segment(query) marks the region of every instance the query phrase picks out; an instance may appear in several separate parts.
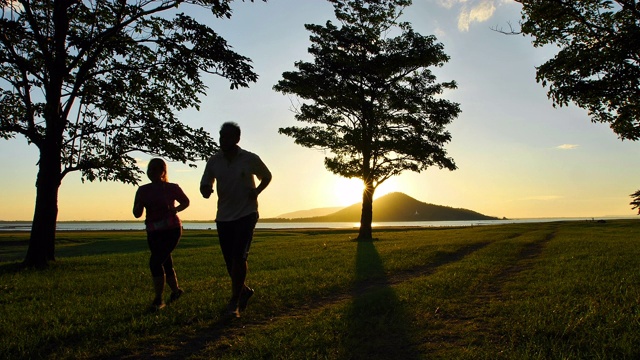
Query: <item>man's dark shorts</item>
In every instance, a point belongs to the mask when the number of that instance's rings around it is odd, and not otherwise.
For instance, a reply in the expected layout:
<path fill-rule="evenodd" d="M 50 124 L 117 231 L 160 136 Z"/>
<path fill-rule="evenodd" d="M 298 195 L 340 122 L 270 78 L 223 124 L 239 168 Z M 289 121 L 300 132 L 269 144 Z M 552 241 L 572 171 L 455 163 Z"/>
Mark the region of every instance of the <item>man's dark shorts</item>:
<path fill-rule="evenodd" d="M 230 267 L 232 259 L 236 259 L 247 260 L 253 236 L 253 233 L 258 220 L 258 213 L 254 213 L 233 221 L 217 221 L 216 224 L 221 248 L 226 264 Z"/>

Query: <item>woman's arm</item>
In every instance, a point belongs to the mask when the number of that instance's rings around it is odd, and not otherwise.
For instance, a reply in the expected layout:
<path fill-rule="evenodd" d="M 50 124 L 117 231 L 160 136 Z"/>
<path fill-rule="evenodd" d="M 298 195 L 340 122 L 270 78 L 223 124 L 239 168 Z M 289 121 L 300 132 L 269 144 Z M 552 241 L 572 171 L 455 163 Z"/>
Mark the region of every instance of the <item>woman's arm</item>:
<path fill-rule="evenodd" d="M 175 208 L 176 213 L 185 210 L 190 204 L 190 200 L 178 185 L 176 185 L 176 200 L 179 204 Z"/>
<path fill-rule="evenodd" d="M 144 206 L 141 201 L 140 198 L 139 191 L 138 189 L 135 196 L 133 210 L 133 214 L 136 218 L 140 218 L 143 214 Z"/>

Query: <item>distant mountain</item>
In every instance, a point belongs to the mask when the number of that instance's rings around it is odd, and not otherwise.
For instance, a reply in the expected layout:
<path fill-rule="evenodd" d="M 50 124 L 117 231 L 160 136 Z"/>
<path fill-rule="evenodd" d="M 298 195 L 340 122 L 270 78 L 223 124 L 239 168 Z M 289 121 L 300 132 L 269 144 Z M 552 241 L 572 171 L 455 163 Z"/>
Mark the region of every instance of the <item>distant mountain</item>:
<path fill-rule="evenodd" d="M 373 222 L 430 221 L 476 220 L 496 220 L 498 218 L 485 215 L 471 210 L 459 208 L 455 208 L 421 202 L 403 193 L 395 192 L 383 196 L 373 201 Z M 321 216 L 315 216 L 291 219 L 298 222 L 359 222 L 361 214 L 361 202 L 330 214 Z"/>
<path fill-rule="evenodd" d="M 342 207 L 328 207 L 324 208 L 320 208 L 305 210 L 298 211 L 282 214 L 275 218 L 290 219 L 305 218 L 312 217 L 316 217 L 328 215 L 336 212 L 342 209 Z"/>

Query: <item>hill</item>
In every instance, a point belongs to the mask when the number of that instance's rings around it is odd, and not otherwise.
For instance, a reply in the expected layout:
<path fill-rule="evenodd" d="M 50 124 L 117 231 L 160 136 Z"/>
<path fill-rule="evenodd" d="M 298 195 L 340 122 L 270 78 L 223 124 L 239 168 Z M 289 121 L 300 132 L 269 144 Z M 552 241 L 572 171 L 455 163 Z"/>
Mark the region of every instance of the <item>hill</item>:
<path fill-rule="evenodd" d="M 432 221 L 476 220 L 497 220 L 498 218 L 485 215 L 471 210 L 459 208 L 455 208 L 421 202 L 403 193 L 395 192 L 383 196 L 373 201 L 373 222 Z M 290 219 L 299 222 L 359 222 L 361 214 L 361 204 L 357 203 L 331 214 L 320 216 Z M 277 220 L 275 219 L 264 219 L 267 220 Z"/>

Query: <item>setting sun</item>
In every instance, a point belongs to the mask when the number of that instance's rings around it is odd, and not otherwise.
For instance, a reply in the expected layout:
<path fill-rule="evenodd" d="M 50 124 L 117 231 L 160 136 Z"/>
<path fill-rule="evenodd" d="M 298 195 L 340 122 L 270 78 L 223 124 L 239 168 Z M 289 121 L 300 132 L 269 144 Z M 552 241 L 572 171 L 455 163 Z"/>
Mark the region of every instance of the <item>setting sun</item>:
<path fill-rule="evenodd" d="M 350 179 L 340 177 L 336 177 L 332 190 L 334 196 L 332 202 L 333 206 L 349 206 L 362 201 L 362 195 L 364 187 L 362 181 L 362 180 L 354 178 Z M 396 188 L 396 181 L 392 178 L 380 185 L 376 190 L 374 194 L 374 199 L 394 191 L 398 191 Z"/>
<path fill-rule="evenodd" d="M 342 177 L 337 177 L 332 188 L 333 194 L 333 206 L 348 206 L 362 201 L 362 195 L 364 187 L 362 180 L 354 178 L 349 179 Z"/>

